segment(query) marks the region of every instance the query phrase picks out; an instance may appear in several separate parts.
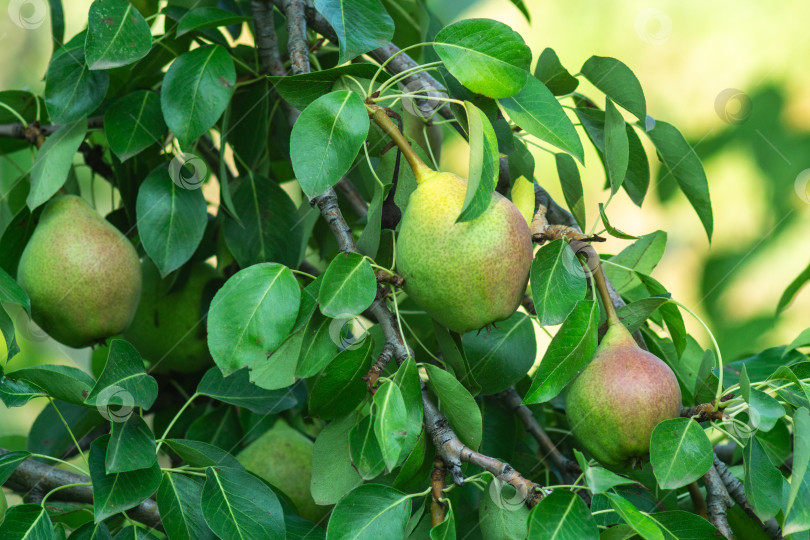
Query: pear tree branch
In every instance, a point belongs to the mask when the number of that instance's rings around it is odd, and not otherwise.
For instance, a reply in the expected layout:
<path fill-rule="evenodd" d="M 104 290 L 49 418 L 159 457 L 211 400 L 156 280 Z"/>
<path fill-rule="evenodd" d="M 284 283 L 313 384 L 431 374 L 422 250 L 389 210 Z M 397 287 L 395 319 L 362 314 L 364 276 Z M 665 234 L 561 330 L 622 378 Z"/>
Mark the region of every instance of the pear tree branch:
<path fill-rule="evenodd" d="M 728 520 L 727 511 L 733 504 L 725 485 L 721 479 L 714 465 L 709 468 L 703 478 L 707 493 L 706 504 L 706 512 L 709 520 L 720 532 L 725 537 L 729 539 L 734 538 Z"/>
<path fill-rule="evenodd" d="M 430 476 L 431 496 L 431 505 L 430 509 L 431 517 L 431 526 L 435 527 L 444 521 L 446 514 L 446 504 L 440 500 L 444 497 L 445 480 L 446 472 L 445 465 L 440 456 L 435 456 L 433 463 L 433 468 Z"/>
<path fill-rule="evenodd" d="M 769 537 L 775 540 L 783 540 L 782 532 L 776 520 L 772 518 L 764 522 L 759 519 L 754 512 L 752 507 L 747 499 L 742 482 L 733 475 L 725 464 L 715 455 L 713 468 L 715 469 L 726 488 L 728 493 L 734 501 L 737 504 L 743 509 L 748 516 L 758 524 Z"/>

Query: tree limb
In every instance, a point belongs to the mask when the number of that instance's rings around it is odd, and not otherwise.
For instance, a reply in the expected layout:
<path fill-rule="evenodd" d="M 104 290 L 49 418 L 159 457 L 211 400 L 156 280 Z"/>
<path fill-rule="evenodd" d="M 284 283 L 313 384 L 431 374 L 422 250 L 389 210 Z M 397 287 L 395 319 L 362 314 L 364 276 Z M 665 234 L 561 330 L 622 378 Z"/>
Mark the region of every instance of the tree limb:
<path fill-rule="evenodd" d="M 254 21 L 254 31 L 255 43 L 259 60 L 261 74 L 285 74 L 285 68 L 280 56 L 277 44 L 277 36 L 275 31 L 274 20 L 273 7 L 268 0 L 252 0 L 251 5 L 252 13 Z"/>
<path fill-rule="evenodd" d="M 749 517 L 762 527 L 763 531 L 771 538 L 775 540 L 782 540 L 783 536 L 780 528 L 777 522 L 773 518 L 763 522 L 757 517 L 747 499 L 742 482 L 731 473 L 725 464 L 715 455 L 713 468 L 717 471 L 730 496 L 745 512 Z"/>
<path fill-rule="evenodd" d="M 727 511 L 733 504 L 725 485 L 721 479 L 715 467 L 711 466 L 703 478 L 707 493 L 706 508 L 706 512 L 709 520 L 720 532 L 724 536 L 729 539 L 734 538 L 728 520 Z"/>
<path fill-rule="evenodd" d="M 91 479 L 86 476 L 67 471 L 41 463 L 32 459 L 28 459 L 20 464 L 5 483 L 6 487 L 18 493 L 26 494 L 31 492 L 44 494 L 58 487 L 70 484 L 81 483 L 89 483 Z M 156 529 L 163 530 L 156 500 L 148 499 L 126 513 L 130 518 Z M 76 486 L 55 491 L 48 499 L 93 505 L 93 490 L 91 486 Z M 0 448 L 0 455 L 10 453 L 7 449 Z"/>

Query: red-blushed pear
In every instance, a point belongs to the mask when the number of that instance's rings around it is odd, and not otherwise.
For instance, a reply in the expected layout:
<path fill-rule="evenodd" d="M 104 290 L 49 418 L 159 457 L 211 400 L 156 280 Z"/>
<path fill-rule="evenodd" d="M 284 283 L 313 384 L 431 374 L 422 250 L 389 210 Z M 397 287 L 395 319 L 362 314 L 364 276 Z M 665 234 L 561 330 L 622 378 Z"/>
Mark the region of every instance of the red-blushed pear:
<path fill-rule="evenodd" d="M 598 265 L 593 274 L 608 315 L 608 329 L 599 345 L 591 362 L 570 385 L 566 399 L 566 412 L 571 430 L 578 441 L 605 467 L 619 471 L 632 469 L 648 457 L 652 431 L 659 422 L 679 416 L 681 404 L 681 392 L 675 375 L 668 365 L 651 353 L 640 348 L 629 332 L 619 320 L 608 294 L 602 269 Z"/>
<path fill-rule="evenodd" d="M 437 322 L 455 332 L 466 333 L 507 318 L 517 309 L 525 292 L 532 260 L 532 242 L 528 225 L 515 204 L 495 192 L 486 211 L 469 222 L 456 222 L 463 208 L 468 181 L 452 173 L 434 171 L 419 158 L 381 108 L 374 112 L 374 119 L 401 149 L 413 171 L 418 185 L 410 197 L 401 222 L 396 249 L 397 272 L 405 279 L 404 288 L 408 295 Z"/>
<path fill-rule="evenodd" d="M 140 295 L 142 278 L 138 256 L 130 241 L 79 197 L 71 195 L 57 196 L 47 204 L 31 237 L 20 258 L 17 279 L 31 299 L 33 319 L 54 339 L 71 347 L 84 347 L 121 333 L 130 323 L 137 307 Z"/>

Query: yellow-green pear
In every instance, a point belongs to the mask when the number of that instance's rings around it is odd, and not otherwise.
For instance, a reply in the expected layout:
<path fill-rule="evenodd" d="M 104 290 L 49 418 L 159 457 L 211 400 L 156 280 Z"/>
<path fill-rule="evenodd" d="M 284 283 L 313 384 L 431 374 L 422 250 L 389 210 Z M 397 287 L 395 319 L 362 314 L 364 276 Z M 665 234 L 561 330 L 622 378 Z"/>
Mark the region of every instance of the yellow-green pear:
<path fill-rule="evenodd" d="M 485 212 L 471 221 L 456 222 L 463 208 L 468 181 L 452 173 L 434 171 L 422 161 L 382 110 L 376 110 L 373 117 L 380 126 L 399 146 L 414 172 L 417 187 L 411 195 L 401 221 L 396 247 L 397 272 L 404 278 L 404 289 L 411 298 L 436 321 L 451 330 L 460 333 L 476 330 L 509 317 L 518 308 L 525 292 L 532 260 L 532 241 L 527 222 L 512 202 L 495 192 Z"/>
<path fill-rule="evenodd" d="M 141 288 L 141 273 L 138 256 L 130 241 L 79 197 L 67 195 L 57 197 L 50 201 L 42 212 L 37 226 L 20 258 L 17 279 L 31 299 L 33 318 L 53 339 L 71 347 L 84 347 L 121 333 L 130 323 L 137 307 Z"/>
<path fill-rule="evenodd" d="M 310 483 L 312 471 L 312 460 L 314 443 L 304 435 L 289 426 L 283 419 L 279 418 L 272 427 L 238 454 L 237 459 L 247 470 L 262 478 L 283 492 L 296 505 L 301 517 L 316 523 L 328 513 L 331 507 L 316 504 L 310 493 Z"/>
<path fill-rule="evenodd" d="M 143 285 L 139 307 L 131 324 L 122 337 L 133 345 L 145 359 L 151 363 L 151 371 L 159 373 L 174 372 L 188 373 L 205 369 L 213 364 L 207 345 L 205 316 L 208 304 L 215 290 L 206 288 L 217 286 L 220 275 L 213 267 L 204 262 L 194 263 L 187 280 L 178 291 L 172 291 L 172 279 L 161 279 L 158 269 L 151 261 L 145 259 L 142 265 L 143 273 Z"/>

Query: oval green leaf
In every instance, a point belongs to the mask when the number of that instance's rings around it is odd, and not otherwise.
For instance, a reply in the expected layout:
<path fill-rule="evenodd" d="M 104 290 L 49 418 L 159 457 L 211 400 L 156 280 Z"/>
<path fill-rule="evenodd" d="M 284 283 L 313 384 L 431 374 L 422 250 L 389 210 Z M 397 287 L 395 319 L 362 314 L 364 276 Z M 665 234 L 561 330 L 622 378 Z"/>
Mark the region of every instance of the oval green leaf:
<path fill-rule="evenodd" d="M 537 315 L 540 324 L 544 326 L 561 324 L 579 301 L 584 299 L 587 287 L 584 272 L 578 259 L 566 241 L 559 239 L 542 246 L 535 256 L 530 272 L 532 297 Z"/>
<path fill-rule="evenodd" d="M 151 33 L 149 25 L 138 10 L 126 0 L 97 0 L 91 5 L 88 16 L 88 28 L 85 43 L 85 49 L 87 65 L 92 70 L 105 70 L 120 67 L 134 62 L 146 56 L 151 47 Z"/>
<path fill-rule="evenodd" d="M 320 310 L 324 315 L 334 318 L 341 318 L 352 317 L 360 314 L 371 305 L 375 298 L 377 289 L 377 284 L 374 272 L 368 260 L 358 253 L 343 252 L 338 254 L 330 263 L 324 274 L 319 293 Z"/>
<path fill-rule="evenodd" d="M 675 418 L 659 423 L 651 434 L 650 458 L 658 485 L 663 489 L 676 489 L 687 485 L 703 476 L 713 464 L 713 454 L 711 442 L 699 424 L 688 418 Z"/>

